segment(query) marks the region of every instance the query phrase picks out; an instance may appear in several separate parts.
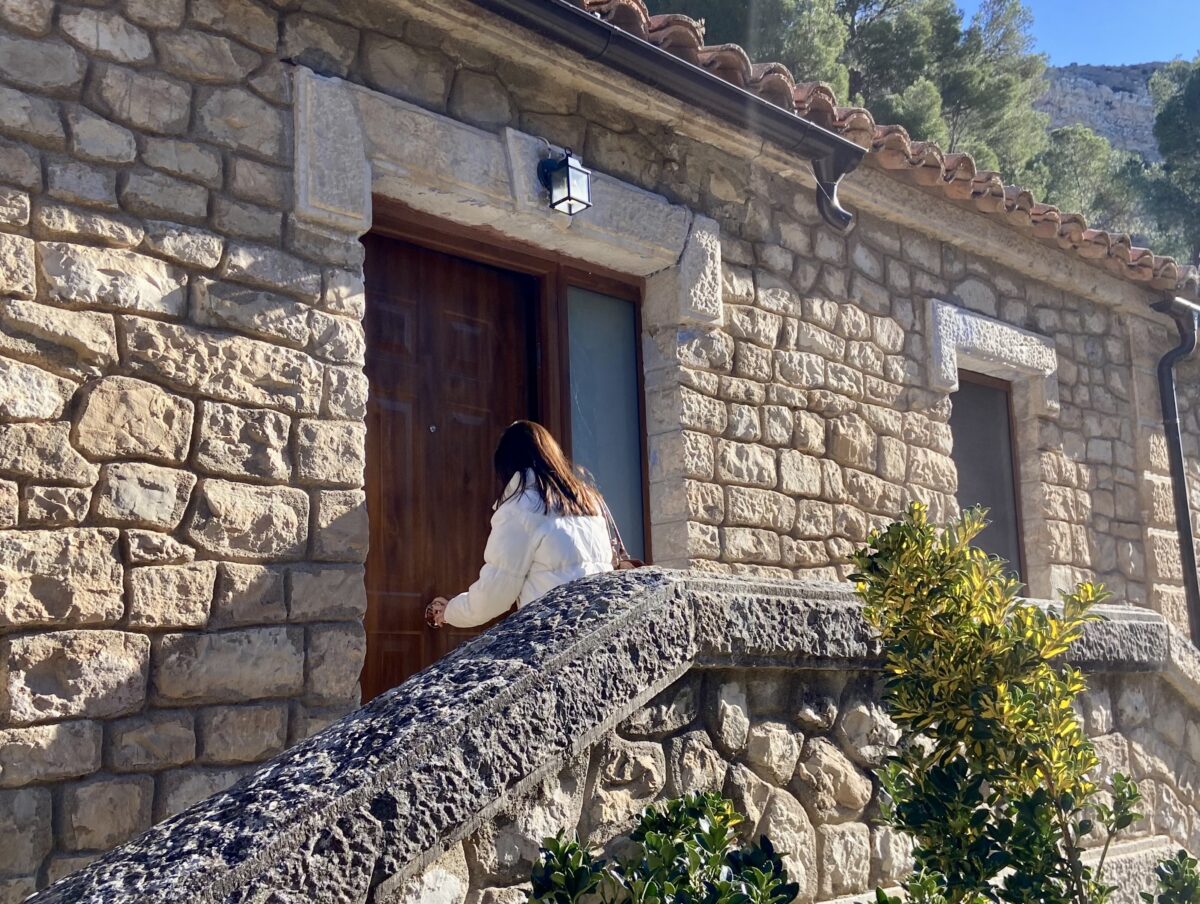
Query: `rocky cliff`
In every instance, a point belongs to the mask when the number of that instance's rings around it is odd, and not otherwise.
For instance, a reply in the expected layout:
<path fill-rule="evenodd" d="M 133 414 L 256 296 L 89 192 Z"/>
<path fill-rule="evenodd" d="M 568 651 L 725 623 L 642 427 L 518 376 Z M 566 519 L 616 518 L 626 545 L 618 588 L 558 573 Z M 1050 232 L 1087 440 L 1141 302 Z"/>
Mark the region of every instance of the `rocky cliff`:
<path fill-rule="evenodd" d="M 1151 76 L 1165 64 L 1159 63 L 1147 63 L 1125 66 L 1093 66 L 1076 64 L 1048 69 L 1049 89 L 1035 106 L 1050 115 L 1052 127 L 1082 123 L 1107 138 L 1116 147 L 1141 153 L 1150 160 L 1160 159 L 1153 133 L 1154 112 L 1148 86 Z"/>

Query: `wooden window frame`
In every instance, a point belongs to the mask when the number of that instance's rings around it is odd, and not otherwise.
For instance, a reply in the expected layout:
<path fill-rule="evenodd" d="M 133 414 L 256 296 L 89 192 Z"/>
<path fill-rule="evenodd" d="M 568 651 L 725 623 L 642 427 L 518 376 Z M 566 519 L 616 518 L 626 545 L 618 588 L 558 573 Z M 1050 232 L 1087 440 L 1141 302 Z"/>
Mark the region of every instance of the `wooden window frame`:
<path fill-rule="evenodd" d="M 959 382 L 972 384 L 1003 391 L 1005 395 L 1009 426 L 1009 440 L 1014 499 L 1014 513 L 1016 522 L 1020 580 L 1028 587 L 1029 575 L 1027 561 L 1023 499 L 1017 426 L 1014 399 L 1014 386 L 1012 381 L 973 371 L 959 369 L 958 374 Z"/>
<path fill-rule="evenodd" d="M 538 419 L 558 438 L 568 454 L 572 454 L 569 341 L 567 310 L 569 288 L 580 288 L 633 302 L 634 306 L 639 428 L 645 560 L 652 563 L 652 553 L 646 401 L 642 341 L 642 304 L 645 280 L 600 267 L 580 264 L 561 253 L 552 252 L 511 238 L 487 226 L 472 227 L 451 223 L 385 198 L 373 197 L 374 216 L 371 231 L 435 251 L 537 278 L 539 286 L 534 342 L 535 408 Z"/>

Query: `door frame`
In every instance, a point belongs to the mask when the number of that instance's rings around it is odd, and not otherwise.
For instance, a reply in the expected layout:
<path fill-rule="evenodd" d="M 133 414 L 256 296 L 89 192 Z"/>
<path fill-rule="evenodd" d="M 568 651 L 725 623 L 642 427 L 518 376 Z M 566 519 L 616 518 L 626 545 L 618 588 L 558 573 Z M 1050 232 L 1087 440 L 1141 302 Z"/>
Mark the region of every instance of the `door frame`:
<path fill-rule="evenodd" d="M 633 302 L 635 315 L 637 384 L 639 400 L 639 427 L 645 561 L 653 562 L 650 501 L 648 443 L 642 336 L 642 303 L 646 280 L 588 264 L 583 267 L 566 256 L 514 240 L 487 226 L 471 227 L 448 222 L 381 196 L 373 196 L 373 232 L 460 258 L 532 276 L 539 281 L 534 367 L 539 419 L 559 440 L 570 456 L 572 451 L 569 385 L 570 370 L 567 301 L 569 288 L 587 289 Z"/>

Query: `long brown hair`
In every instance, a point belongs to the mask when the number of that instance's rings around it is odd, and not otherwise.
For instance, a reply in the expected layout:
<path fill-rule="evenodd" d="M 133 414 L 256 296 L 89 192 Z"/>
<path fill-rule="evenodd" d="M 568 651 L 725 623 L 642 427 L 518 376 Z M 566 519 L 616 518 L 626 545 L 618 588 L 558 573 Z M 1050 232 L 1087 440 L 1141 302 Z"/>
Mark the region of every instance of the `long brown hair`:
<path fill-rule="evenodd" d="M 547 429 L 533 421 L 519 420 L 510 425 L 501 436 L 494 455 L 494 469 L 503 489 L 496 505 L 521 495 L 532 481 L 547 513 L 566 515 L 600 515 L 599 495 L 583 475 L 574 468 L 558 443 Z M 504 492 L 515 475 L 518 479 L 517 487 L 510 492 Z"/>

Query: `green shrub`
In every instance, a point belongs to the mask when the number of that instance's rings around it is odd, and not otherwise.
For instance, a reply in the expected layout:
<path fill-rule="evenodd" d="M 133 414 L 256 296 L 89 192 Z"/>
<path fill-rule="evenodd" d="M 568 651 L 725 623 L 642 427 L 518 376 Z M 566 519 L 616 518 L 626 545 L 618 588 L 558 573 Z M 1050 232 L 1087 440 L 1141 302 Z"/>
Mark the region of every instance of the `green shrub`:
<path fill-rule="evenodd" d="M 757 844 L 737 848 L 734 827 L 742 821 L 730 801 L 712 792 L 690 794 L 645 811 L 631 836 L 634 855 L 614 863 L 595 858 L 575 841 L 566 839 L 562 833 L 546 840 L 531 875 L 532 889 L 528 899 L 531 904 L 570 904 L 595 900 L 610 904 L 787 904 L 797 896 L 799 885 L 789 883 L 781 860 L 766 837 Z"/>
<path fill-rule="evenodd" d="M 1143 891 L 1140 896 L 1148 904 L 1196 904 L 1200 899 L 1200 875 L 1197 871 L 1197 860 L 1189 856 L 1186 851 L 1180 850 L 1174 857 L 1161 861 L 1156 869 L 1157 888 L 1158 896 Z"/>
<path fill-rule="evenodd" d="M 1005 564 L 970 545 L 986 524 L 982 510 L 970 510 L 943 531 L 929 524 L 926 507 L 914 503 L 907 517 L 870 538 L 870 547 L 857 554 L 855 580 L 869 622 L 880 632 L 885 654 L 885 704 L 902 733 L 900 748 L 879 776 L 886 793 L 883 820 L 914 838 L 916 871 L 904 887 L 916 904 L 1000 901 L 1015 904 L 1103 904 L 1113 889 L 1103 883 L 1103 856 L 1094 868 L 1081 861 L 1083 841 L 1099 827 L 1105 844 L 1139 818 L 1137 785 L 1121 774 L 1112 777 L 1111 804 L 1105 803 L 1093 779 L 1098 760 L 1071 706 L 1086 684 L 1080 672 L 1060 661 L 1088 622 L 1098 619 L 1091 609 L 1107 595 L 1095 585 L 1082 584 L 1052 612 L 1018 599 L 1019 583 L 1005 573 Z M 880 904 L 893 900 L 879 890 Z"/>

